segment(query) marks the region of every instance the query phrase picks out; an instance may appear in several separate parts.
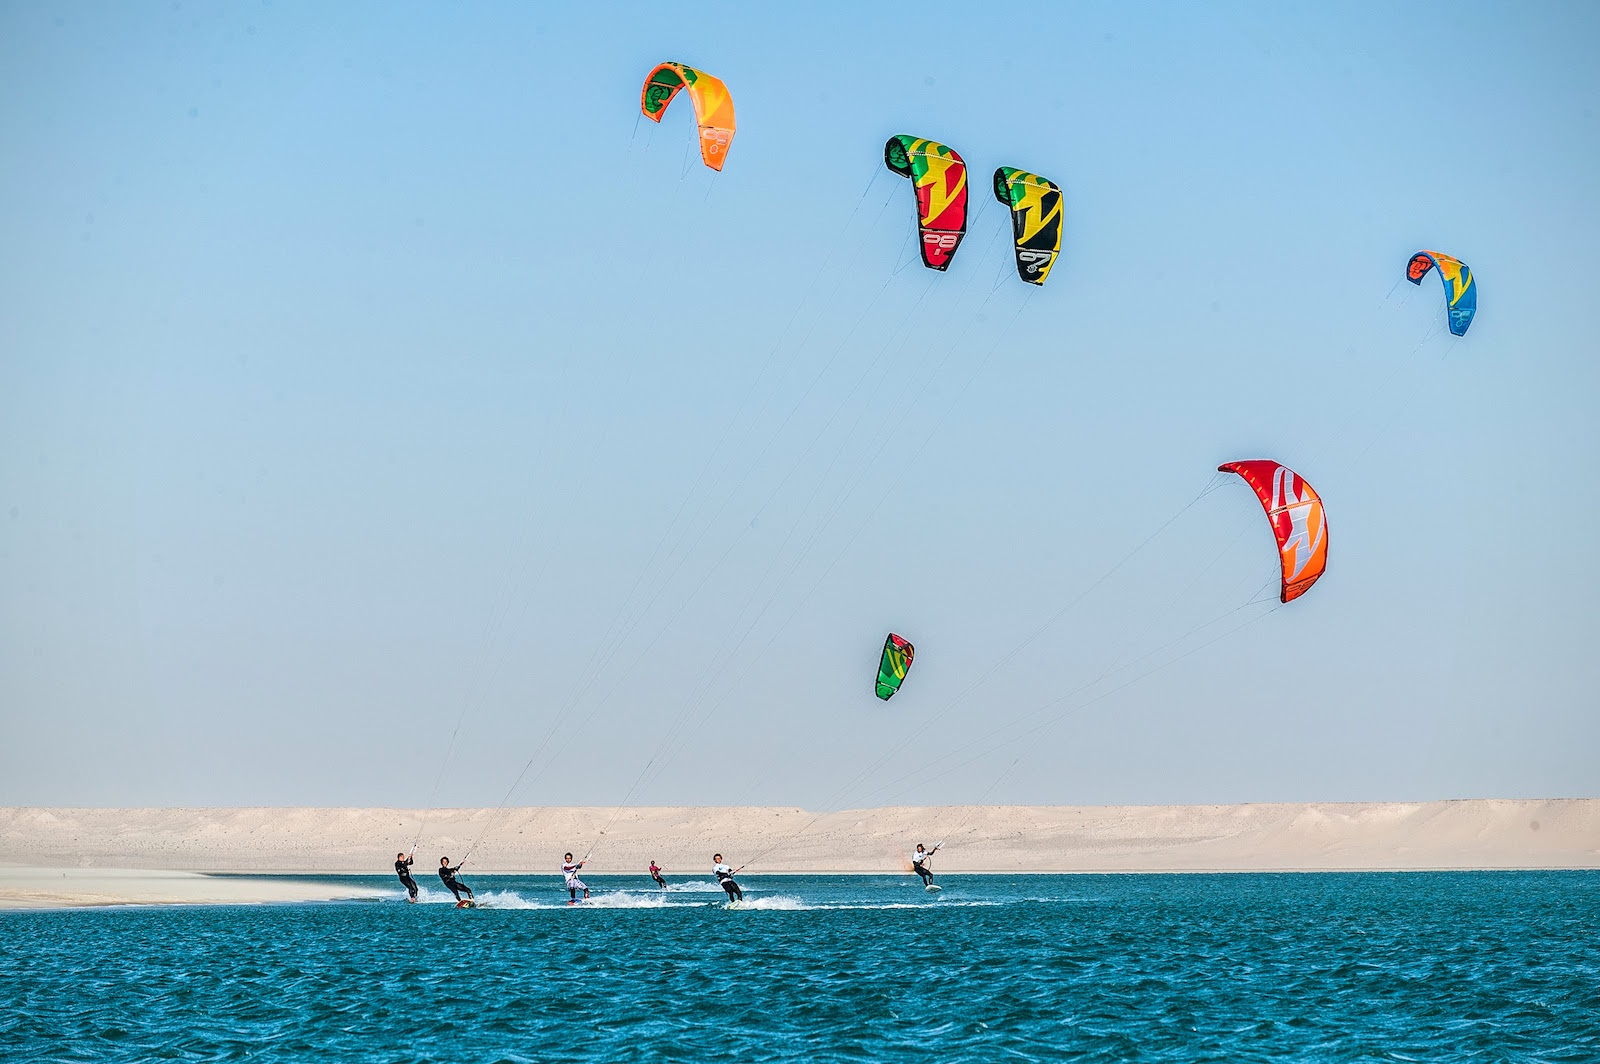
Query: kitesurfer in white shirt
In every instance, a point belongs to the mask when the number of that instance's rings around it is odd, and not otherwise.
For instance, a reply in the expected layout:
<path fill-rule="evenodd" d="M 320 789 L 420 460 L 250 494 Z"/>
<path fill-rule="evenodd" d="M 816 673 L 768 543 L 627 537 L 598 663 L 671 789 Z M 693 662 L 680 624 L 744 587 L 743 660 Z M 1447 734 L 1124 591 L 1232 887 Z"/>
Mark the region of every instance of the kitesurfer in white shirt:
<path fill-rule="evenodd" d="M 738 870 L 733 869 L 724 863 L 723 855 L 718 853 L 713 856 L 714 866 L 714 874 L 718 882 L 728 895 L 730 902 L 742 901 L 742 890 L 739 884 L 733 878 Z"/>
<path fill-rule="evenodd" d="M 587 859 L 581 860 L 574 863 L 574 856 L 570 852 L 565 854 L 564 862 L 561 868 L 569 894 L 569 900 L 577 901 L 577 892 L 581 889 L 586 900 L 589 896 L 589 889 L 577 876 L 578 870 L 582 868 Z"/>

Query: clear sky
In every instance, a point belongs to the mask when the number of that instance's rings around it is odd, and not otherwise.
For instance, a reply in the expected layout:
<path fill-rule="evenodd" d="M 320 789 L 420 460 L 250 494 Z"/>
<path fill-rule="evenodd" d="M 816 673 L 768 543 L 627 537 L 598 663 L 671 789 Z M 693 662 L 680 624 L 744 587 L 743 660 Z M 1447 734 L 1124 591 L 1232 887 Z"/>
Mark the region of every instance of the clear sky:
<path fill-rule="evenodd" d="M 0 28 L 0 804 L 426 804 L 460 719 L 438 802 L 494 805 L 529 761 L 515 803 L 1215 802 L 1600 795 L 1599 429 L 1593 250 L 1600 242 L 1600 10 L 1592 5 L 806 5 L 343 5 L 339 4 L 5 4 Z M 1290 606 L 1246 605 L 1278 565 L 1265 518 L 1241 481 L 1204 492 L 1220 460 L 1278 458 L 1320 489 L 1332 530 L 1328 576 Z M 883 140 L 902 131 L 951 143 L 972 167 L 972 228 L 948 274 L 913 263 L 911 186 L 882 168 Z M 988 175 L 1002 163 L 1051 176 L 1066 192 L 1065 254 L 1042 291 L 1017 281 Z M 740 126 L 721 176 L 698 165 L 686 98 L 657 127 L 636 117 L 643 75 L 669 57 L 721 75 L 733 92 Z M 1466 339 L 1450 340 L 1439 282 L 1399 283 L 1407 256 L 1425 246 L 1460 256 L 1477 273 L 1481 310 Z M 871 696 L 878 651 L 891 628 L 918 645 L 911 677 L 891 703 Z M 962 692 L 1059 613 L 995 676 Z"/>

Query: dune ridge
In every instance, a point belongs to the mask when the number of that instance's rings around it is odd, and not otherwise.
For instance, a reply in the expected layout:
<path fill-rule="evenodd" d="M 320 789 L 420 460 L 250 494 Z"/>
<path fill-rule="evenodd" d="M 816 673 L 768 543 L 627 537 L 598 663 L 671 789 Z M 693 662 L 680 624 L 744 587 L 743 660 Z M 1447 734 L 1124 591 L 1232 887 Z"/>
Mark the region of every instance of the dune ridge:
<path fill-rule="evenodd" d="M 1179 806 L 1005 806 L 893 807 L 818 814 L 798 808 L 720 807 L 545 807 L 432 810 L 381 808 L 0 808 L 0 864 L 46 868 L 158 869 L 175 871 L 381 873 L 389 871 L 397 849 L 409 851 L 421 830 L 416 871 L 426 876 L 442 854 L 458 861 L 477 839 L 469 867 L 478 872 L 549 872 L 565 852 L 592 849 L 591 872 L 638 872 L 652 859 L 677 871 L 704 871 L 714 850 L 757 872 L 899 872 L 908 867 L 907 854 L 915 843 L 947 840 L 936 867 L 951 872 L 1129 872 L 1600 868 L 1600 799 L 1565 799 L 1474 799 L 1405 803 L 1281 803 Z"/>

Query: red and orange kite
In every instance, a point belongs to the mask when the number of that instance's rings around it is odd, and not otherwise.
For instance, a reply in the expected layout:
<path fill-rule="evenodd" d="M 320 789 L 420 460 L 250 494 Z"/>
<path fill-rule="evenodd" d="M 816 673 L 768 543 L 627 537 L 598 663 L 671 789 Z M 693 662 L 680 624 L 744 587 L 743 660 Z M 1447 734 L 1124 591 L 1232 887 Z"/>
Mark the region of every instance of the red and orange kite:
<path fill-rule="evenodd" d="M 1321 497 L 1305 480 L 1289 468 L 1271 460 L 1249 460 L 1226 463 L 1218 467 L 1218 472 L 1238 474 L 1255 491 L 1271 524 L 1280 550 L 1282 566 L 1281 602 L 1286 603 L 1305 593 L 1325 571 L 1327 563 L 1328 530 Z"/>

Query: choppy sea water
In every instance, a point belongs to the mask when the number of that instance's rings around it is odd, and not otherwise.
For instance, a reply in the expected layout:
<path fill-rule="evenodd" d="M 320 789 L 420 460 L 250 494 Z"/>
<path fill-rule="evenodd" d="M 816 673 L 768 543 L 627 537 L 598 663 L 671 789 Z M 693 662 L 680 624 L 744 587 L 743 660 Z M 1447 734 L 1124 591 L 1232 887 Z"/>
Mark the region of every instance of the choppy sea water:
<path fill-rule="evenodd" d="M 1600 873 L 1498 873 L 941 877 L 945 891 L 930 896 L 910 877 L 745 877 L 748 907 L 729 912 L 715 884 L 690 878 L 661 893 L 641 877 L 586 877 L 597 894 L 589 906 L 567 907 L 557 877 L 469 877 L 485 907 L 458 912 L 444 893 L 424 887 L 425 905 L 392 900 L 288 905 L 0 913 L 0 1057 L 7 1060 L 498 1061 L 1105 1061 L 1600 1061 Z"/>

